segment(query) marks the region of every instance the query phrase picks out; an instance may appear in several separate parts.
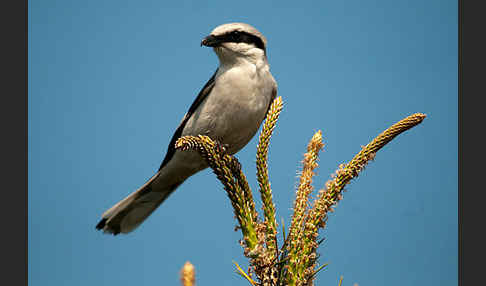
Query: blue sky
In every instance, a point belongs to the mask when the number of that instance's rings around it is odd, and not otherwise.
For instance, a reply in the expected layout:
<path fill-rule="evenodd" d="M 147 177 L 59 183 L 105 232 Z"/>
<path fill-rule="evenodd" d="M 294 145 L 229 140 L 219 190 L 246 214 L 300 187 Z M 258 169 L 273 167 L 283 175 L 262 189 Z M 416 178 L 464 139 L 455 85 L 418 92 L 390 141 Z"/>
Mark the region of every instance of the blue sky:
<path fill-rule="evenodd" d="M 178 285 L 179 270 L 188 259 L 196 266 L 198 285 L 248 285 L 234 270 L 233 260 L 246 268 L 247 262 L 238 243 L 241 234 L 232 230 L 236 223 L 228 200 L 220 184 L 208 169 L 188 179 L 135 233 L 113 237 L 95 231 L 95 226 L 103 212 L 146 181 L 159 166 L 173 132 L 199 91 L 217 67 L 217 59 L 211 49 L 199 46 L 200 41 L 216 26 L 229 22 L 246 22 L 256 27 L 267 37 L 269 62 L 284 102 L 284 109 L 271 142 L 269 157 L 270 174 L 278 218 L 289 222 L 300 163 L 308 141 L 317 130 L 322 130 L 325 145 L 314 187 L 321 188 L 340 163 L 345 163 L 376 135 L 395 122 L 415 112 L 426 113 L 428 117 L 421 125 L 401 135 L 382 149 L 359 177 L 351 183 L 321 236 L 327 238 L 320 249 L 321 261 L 330 265 L 318 274 L 316 285 L 337 285 L 340 274 L 344 276 L 343 285 L 457 285 L 457 1 L 410 1 L 210 1 L 29 1 L 29 224 L 28 253 L 29 285 Z M 255 191 L 255 138 L 237 155 Z"/>

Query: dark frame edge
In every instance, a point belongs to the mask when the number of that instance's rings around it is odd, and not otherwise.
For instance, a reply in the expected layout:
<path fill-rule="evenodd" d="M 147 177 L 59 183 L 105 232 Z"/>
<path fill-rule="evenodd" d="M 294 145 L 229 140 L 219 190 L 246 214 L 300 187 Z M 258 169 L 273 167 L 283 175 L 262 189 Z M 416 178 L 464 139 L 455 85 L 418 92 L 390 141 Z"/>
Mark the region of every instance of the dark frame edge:
<path fill-rule="evenodd" d="M 463 247 L 462 249 L 463 241 L 463 231 L 462 224 L 463 226 L 462 205 L 463 205 L 462 194 L 460 186 L 462 185 L 462 176 L 461 172 L 462 168 L 462 163 L 461 159 L 462 151 L 462 119 L 462 101 L 461 103 L 462 96 L 462 92 L 463 86 L 462 86 L 463 64 L 462 59 L 463 23 L 463 0 L 458 0 L 458 165 L 458 227 L 458 285 L 463 285 L 463 266 L 462 259 Z"/>

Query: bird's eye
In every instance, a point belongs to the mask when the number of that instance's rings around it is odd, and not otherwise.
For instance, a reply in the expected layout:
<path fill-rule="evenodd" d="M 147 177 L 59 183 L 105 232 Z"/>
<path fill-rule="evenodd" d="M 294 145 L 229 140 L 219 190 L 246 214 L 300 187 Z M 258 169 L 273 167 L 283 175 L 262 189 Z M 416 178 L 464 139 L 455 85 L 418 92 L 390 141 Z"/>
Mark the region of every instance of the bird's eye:
<path fill-rule="evenodd" d="M 234 41 L 239 40 L 240 36 L 240 33 L 238 31 L 234 31 L 233 33 L 232 31 L 232 37 Z"/>

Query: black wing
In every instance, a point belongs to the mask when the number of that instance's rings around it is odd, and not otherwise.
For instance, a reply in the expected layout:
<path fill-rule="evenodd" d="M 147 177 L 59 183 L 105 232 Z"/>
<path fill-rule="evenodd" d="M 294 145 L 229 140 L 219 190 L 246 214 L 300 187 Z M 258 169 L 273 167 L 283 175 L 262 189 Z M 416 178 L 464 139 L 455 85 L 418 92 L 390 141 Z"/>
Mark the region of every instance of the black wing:
<path fill-rule="evenodd" d="M 218 69 L 215 72 L 199 93 L 197 97 L 188 110 L 180 124 L 176 130 L 169 144 L 166 155 L 159 168 L 159 171 L 170 161 L 175 153 L 176 149 L 175 148 L 175 144 L 177 140 L 181 135 L 184 128 L 187 122 L 192 115 L 199 106 L 204 99 L 208 96 L 214 86 L 215 82 L 215 77 L 217 73 Z"/>
<path fill-rule="evenodd" d="M 272 95 L 271 99 L 267 108 L 267 113 L 266 111 L 265 119 L 268 115 L 268 113 L 272 104 L 275 99 L 277 95 L 277 88 L 275 85 L 274 88 L 272 90 Z"/>

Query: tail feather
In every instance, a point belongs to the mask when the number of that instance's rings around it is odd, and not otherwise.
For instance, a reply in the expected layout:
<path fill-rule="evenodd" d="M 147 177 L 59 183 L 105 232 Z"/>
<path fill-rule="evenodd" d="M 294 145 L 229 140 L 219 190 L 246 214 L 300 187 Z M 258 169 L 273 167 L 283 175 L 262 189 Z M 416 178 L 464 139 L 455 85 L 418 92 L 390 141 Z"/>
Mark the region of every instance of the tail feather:
<path fill-rule="evenodd" d="M 106 233 L 110 233 L 116 235 L 120 233 L 127 233 L 132 231 L 142 223 L 172 192 L 177 186 L 172 186 L 164 190 L 152 190 L 152 183 L 159 174 L 159 172 L 150 179 L 150 180 L 137 190 L 132 193 L 102 214 L 102 218 L 96 226 L 96 229 L 101 230 Z"/>

